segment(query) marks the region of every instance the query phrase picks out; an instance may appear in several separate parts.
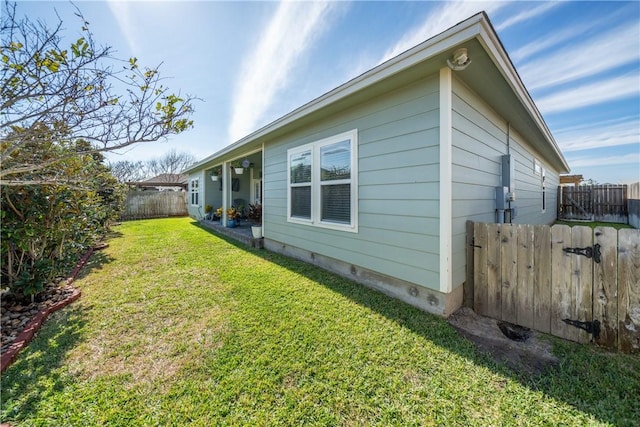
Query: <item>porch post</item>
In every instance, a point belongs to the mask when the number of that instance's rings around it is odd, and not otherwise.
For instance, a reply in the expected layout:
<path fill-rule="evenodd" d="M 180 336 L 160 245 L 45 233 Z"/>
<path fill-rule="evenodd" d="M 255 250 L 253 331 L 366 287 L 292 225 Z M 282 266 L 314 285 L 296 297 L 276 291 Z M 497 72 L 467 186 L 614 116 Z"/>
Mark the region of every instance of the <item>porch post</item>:
<path fill-rule="evenodd" d="M 222 190 L 222 207 L 221 224 L 226 227 L 228 218 L 226 213 L 229 206 L 228 202 L 230 185 L 231 180 L 231 176 L 229 163 L 226 161 L 222 163 L 222 183 L 223 181 Z"/>

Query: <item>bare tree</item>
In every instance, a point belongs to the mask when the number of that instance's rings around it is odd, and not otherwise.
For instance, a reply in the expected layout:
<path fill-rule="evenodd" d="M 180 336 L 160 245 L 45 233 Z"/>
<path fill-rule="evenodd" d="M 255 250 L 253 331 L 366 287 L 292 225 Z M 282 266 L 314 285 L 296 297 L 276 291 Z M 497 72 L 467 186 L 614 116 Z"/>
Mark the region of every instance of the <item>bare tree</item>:
<path fill-rule="evenodd" d="M 115 162 L 109 164 L 110 172 L 120 183 L 135 182 L 144 180 L 151 177 L 150 176 L 147 165 L 142 161 L 136 161 L 123 160 Z"/>
<path fill-rule="evenodd" d="M 174 149 L 172 149 L 159 159 L 153 159 L 147 162 L 148 169 L 152 175 L 168 174 L 169 175 L 178 175 L 185 169 L 195 163 L 196 160 L 194 156 L 188 153 L 183 152 L 179 153 Z"/>
<path fill-rule="evenodd" d="M 78 10 L 82 36 L 68 46 L 64 44 L 62 36 L 62 22 L 59 16 L 56 27 L 51 29 L 41 21 L 34 22 L 27 17 L 17 20 L 16 5 L 6 2 L 2 5 L 0 67 L 0 185 L 38 184 L 57 182 L 59 178 L 55 172 L 48 172 L 51 166 L 69 156 L 116 150 L 137 143 L 155 141 L 183 132 L 192 126 L 191 116 L 194 97 L 171 93 L 162 83 L 158 68 L 140 68 L 136 58 L 121 60 L 112 56 L 111 48 L 97 46 L 89 29 L 89 24 Z M 52 149 L 43 161 L 26 161 L 25 151 L 30 144 L 52 143 Z M 84 152 L 64 149 L 72 146 L 77 139 L 90 142 Z M 116 86 L 122 93 L 114 94 Z"/>

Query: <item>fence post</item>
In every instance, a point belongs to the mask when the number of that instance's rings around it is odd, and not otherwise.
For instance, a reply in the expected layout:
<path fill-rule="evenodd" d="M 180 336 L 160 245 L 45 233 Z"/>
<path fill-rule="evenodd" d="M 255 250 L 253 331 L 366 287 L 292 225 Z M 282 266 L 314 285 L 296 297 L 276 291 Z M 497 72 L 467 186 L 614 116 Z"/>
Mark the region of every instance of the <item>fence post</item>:
<path fill-rule="evenodd" d="M 464 285 L 464 293 L 463 306 L 466 307 L 473 308 L 474 304 L 474 227 L 473 221 L 467 220 L 466 223 L 466 279 Z"/>

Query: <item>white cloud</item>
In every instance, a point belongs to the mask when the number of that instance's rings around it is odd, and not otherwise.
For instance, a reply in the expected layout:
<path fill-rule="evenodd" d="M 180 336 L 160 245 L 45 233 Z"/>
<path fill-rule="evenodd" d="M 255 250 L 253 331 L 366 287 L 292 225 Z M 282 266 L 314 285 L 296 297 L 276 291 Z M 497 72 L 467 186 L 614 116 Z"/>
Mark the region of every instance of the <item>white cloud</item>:
<path fill-rule="evenodd" d="M 509 4 L 508 2 L 485 1 L 471 2 L 456 2 L 446 2 L 429 14 L 424 22 L 419 26 L 407 31 L 403 37 L 392 47 L 386 51 L 379 63 L 386 61 L 438 34 L 453 26 L 474 14 L 483 10 L 490 14 Z"/>
<path fill-rule="evenodd" d="M 565 28 L 564 30 L 552 32 L 547 38 L 541 39 L 537 39 L 533 42 L 525 45 L 515 50 L 510 56 L 513 61 L 517 62 L 536 53 L 540 52 L 557 45 L 567 40 L 578 37 L 590 27 L 589 23 L 578 27 Z"/>
<path fill-rule="evenodd" d="M 575 158 L 569 162 L 572 168 L 596 166 L 616 165 L 633 164 L 640 164 L 640 152 L 635 152 L 622 155 L 604 157 L 600 156 L 586 157 Z"/>
<path fill-rule="evenodd" d="M 631 116 L 618 119 L 595 122 L 590 122 L 585 125 L 561 129 L 554 132 L 555 137 L 559 145 L 563 152 L 569 152 L 574 151 L 634 144 L 640 144 L 640 122 L 638 117 Z"/>
<path fill-rule="evenodd" d="M 113 16 L 117 22 L 121 32 L 131 52 L 135 54 L 139 51 L 136 42 L 136 38 L 134 33 L 136 27 L 135 22 L 131 13 L 131 3 L 120 1 L 108 0 L 107 4 L 112 13 Z"/>
<path fill-rule="evenodd" d="M 600 33 L 612 27 L 617 26 L 630 14 L 635 12 L 635 8 L 629 7 L 616 10 L 596 21 L 592 20 L 582 22 L 578 25 L 569 26 L 563 29 L 559 28 L 553 31 L 545 38 L 536 37 L 532 42 L 522 46 L 510 53 L 510 57 L 515 63 L 528 57 L 569 40 L 574 39 L 583 39 L 588 32 L 597 28 Z"/>
<path fill-rule="evenodd" d="M 267 110 L 272 104 L 272 100 L 285 86 L 296 63 L 309 49 L 315 40 L 323 31 L 334 4 L 322 2 L 290 2 L 282 1 L 267 27 L 260 37 L 260 41 L 253 52 L 246 57 L 236 83 L 237 87 L 232 106 L 233 111 L 229 129 L 229 137 L 234 141 L 254 131 L 261 123 Z"/>
<path fill-rule="evenodd" d="M 542 3 L 538 6 L 530 9 L 527 9 L 517 15 L 513 16 L 496 26 L 496 31 L 501 31 L 520 22 L 536 17 L 545 13 L 551 9 L 556 7 L 562 4 L 561 2 L 545 2 L 547 3 Z"/>
<path fill-rule="evenodd" d="M 580 86 L 555 93 L 537 100 L 536 103 L 543 115 L 565 111 L 598 104 L 609 101 L 626 99 L 640 94 L 640 76 L 636 75 L 625 75 Z"/>
<path fill-rule="evenodd" d="M 532 90 L 548 87 L 590 76 L 640 60 L 640 42 L 638 38 L 640 31 L 640 24 L 635 23 L 631 25 L 623 25 L 608 33 L 601 36 L 599 35 L 581 43 L 571 43 L 559 50 L 538 60 L 531 61 L 519 67 L 519 72 L 528 88 Z"/>

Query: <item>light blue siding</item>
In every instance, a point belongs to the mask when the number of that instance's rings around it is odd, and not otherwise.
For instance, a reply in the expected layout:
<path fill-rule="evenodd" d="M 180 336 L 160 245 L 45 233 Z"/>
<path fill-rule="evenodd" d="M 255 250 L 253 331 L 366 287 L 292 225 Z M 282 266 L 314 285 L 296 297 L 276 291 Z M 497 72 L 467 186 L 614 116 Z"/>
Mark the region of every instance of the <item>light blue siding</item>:
<path fill-rule="evenodd" d="M 556 195 L 555 190 L 559 182 L 558 172 L 553 170 L 512 127 L 476 94 L 454 77 L 453 85 L 452 176 L 452 241 L 453 289 L 462 284 L 465 279 L 465 224 L 467 220 L 483 222 L 496 222 L 495 187 L 501 185 L 501 155 L 511 154 L 515 164 L 515 186 L 517 213 L 514 223 L 545 224 L 552 223 L 556 216 Z M 542 194 L 541 177 L 534 174 L 534 158 L 538 159 L 546 167 L 546 211 L 542 213 Z"/>
<path fill-rule="evenodd" d="M 527 148 L 521 136 L 513 129 L 511 135 L 511 152 L 516 162 L 516 185 L 518 215 L 514 222 L 525 224 L 549 224 L 557 218 L 557 188 L 559 184 L 559 174 L 554 172 L 542 156 L 537 155 Z M 534 158 L 538 160 L 545 169 L 546 209 L 542 213 L 542 176 L 534 173 Z"/>
<path fill-rule="evenodd" d="M 296 247 L 433 289 L 439 289 L 439 255 L 438 146 L 439 140 L 438 77 L 433 75 L 331 116 L 265 144 L 264 203 L 264 230 L 266 238 Z M 288 149 L 319 140 L 352 129 L 358 129 L 358 192 L 359 198 L 358 233 L 350 233 L 287 222 L 287 165 L 286 158 Z"/>

